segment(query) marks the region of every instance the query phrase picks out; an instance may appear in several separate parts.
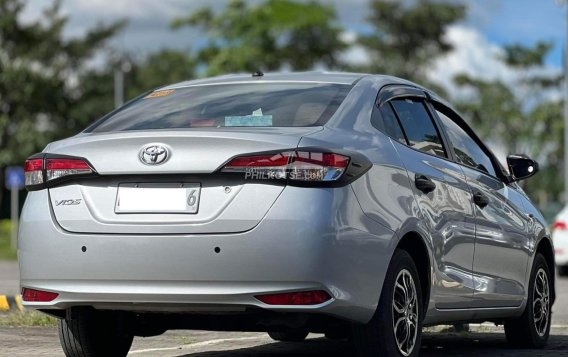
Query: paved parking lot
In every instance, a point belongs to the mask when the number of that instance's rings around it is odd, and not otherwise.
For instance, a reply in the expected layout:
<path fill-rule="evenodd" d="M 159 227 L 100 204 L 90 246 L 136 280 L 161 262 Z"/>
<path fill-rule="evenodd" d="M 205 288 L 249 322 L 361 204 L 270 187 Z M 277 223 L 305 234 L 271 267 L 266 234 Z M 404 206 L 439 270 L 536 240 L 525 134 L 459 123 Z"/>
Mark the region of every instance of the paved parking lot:
<path fill-rule="evenodd" d="M 349 342 L 327 340 L 318 335 L 311 336 L 307 341 L 300 343 L 287 343 L 273 342 L 265 334 L 251 333 L 230 333 L 173 331 L 158 337 L 136 339 L 129 356 L 152 357 L 262 357 L 322 357 L 326 356 L 347 357 L 354 356 Z M 512 349 L 506 344 L 503 333 L 425 334 L 421 356 L 437 356 L 444 357 L 461 356 L 465 357 L 482 356 L 498 357 L 503 356 L 517 357 L 540 356 L 568 356 L 568 330 L 554 328 L 548 348 L 541 350 L 522 350 Z M 31 356 L 46 357 L 63 357 L 57 338 L 57 331 L 53 328 L 18 328 L 14 329 L 0 329 L 0 356 L 27 357 Z"/>
<path fill-rule="evenodd" d="M 342 341 L 329 341 L 319 335 L 311 335 L 307 341 L 302 343 L 275 343 L 266 334 L 252 333 L 228 333 L 193 331 L 171 331 L 161 336 L 149 338 L 136 338 L 130 356 L 153 357 L 267 357 L 271 356 L 304 357 L 342 356 L 349 357 L 354 354 L 349 343 Z M 486 326 L 473 325 L 474 333 L 425 333 L 421 356 L 509 356 L 514 357 L 537 356 L 568 356 L 568 282 L 567 278 L 558 279 L 558 299 L 553 311 L 553 328 L 549 345 L 545 350 L 512 350 L 506 343 L 502 330 Z M 37 356 L 62 357 L 63 353 L 59 345 L 56 328 L 51 327 L 46 328 L 0 328 L 0 357 L 22 357 Z M 6 294 L 17 293 L 17 267 L 15 263 L 0 262 L 0 288 L 4 288 Z"/>

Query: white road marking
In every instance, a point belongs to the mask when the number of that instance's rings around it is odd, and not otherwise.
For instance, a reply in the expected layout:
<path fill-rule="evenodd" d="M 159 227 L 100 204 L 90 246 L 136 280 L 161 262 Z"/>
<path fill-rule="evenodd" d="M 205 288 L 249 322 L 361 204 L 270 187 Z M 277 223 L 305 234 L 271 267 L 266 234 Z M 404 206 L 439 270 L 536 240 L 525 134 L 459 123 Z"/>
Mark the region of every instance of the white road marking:
<path fill-rule="evenodd" d="M 211 340 L 174 347 L 160 348 L 154 348 L 131 351 L 128 355 L 134 354 L 138 354 L 151 352 L 164 351 L 186 349 L 191 349 L 224 343 L 227 342 L 236 342 L 252 340 L 258 340 L 264 338 L 259 336 L 255 336 L 253 337 L 233 338 L 223 339 L 219 339 Z"/>

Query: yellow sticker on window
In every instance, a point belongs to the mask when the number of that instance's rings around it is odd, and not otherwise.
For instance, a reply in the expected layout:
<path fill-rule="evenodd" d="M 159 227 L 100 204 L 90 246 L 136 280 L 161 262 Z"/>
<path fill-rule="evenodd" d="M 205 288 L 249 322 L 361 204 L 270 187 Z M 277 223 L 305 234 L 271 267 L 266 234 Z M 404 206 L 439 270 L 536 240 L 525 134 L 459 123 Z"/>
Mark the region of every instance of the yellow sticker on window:
<path fill-rule="evenodd" d="M 168 89 L 170 90 L 159 90 L 155 91 L 144 97 L 144 99 L 154 98 L 167 96 L 174 92 L 176 90 L 172 89 Z"/>

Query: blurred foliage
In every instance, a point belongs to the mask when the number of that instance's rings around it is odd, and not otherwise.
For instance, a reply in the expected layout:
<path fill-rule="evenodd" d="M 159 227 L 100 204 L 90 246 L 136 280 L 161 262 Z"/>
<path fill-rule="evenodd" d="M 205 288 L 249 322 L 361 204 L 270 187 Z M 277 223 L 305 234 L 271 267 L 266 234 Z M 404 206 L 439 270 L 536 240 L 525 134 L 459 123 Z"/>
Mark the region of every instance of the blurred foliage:
<path fill-rule="evenodd" d="M 117 61 L 111 61 L 100 69 L 91 71 L 88 75 L 83 77 L 81 96 L 82 100 L 73 107 L 72 116 L 84 119 L 83 128 L 98 118 L 114 109 L 114 70 L 120 68 L 122 63 L 127 63 L 130 68 L 125 74 L 125 98 L 128 100 L 140 95 L 152 89 L 165 85 L 195 78 L 196 62 L 189 52 L 165 49 L 151 54 L 140 62 L 126 56 Z"/>
<path fill-rule="evenodd" d="M 521 182 L 525 190 L 537 203 L 541 208 L 545 208 L 550 202 L 561 202 L 564 187 L 563 170 L 563 150 L 564 140 L 563 133 L 564 127 L 562 107 L 563 103 L 559 100 L 548 98 L 543 93 L 552 90 L 561 91 L 562 76 L 551 74 L 544 70 L 546 56 L 552 47 L 549 43 L 539 42 L 533 48 L 516 44 L 504 48 L 505 55 L 500 58 L 511 69 L 515 71 L 519 80 L 505 83 L 498 80 L 482 80 L 463 75 L 456 76 L 455 81 L 458 85 L 469 88 L 472 94 L 458 102 L 457 106 L 465 115 L 482 138 L 490 140 L 495 144 L 505 150 L 507 154 L 520 153 L 527 154 L 540 162 L 540 173 L 526 182 Z"/>
<path fill-rule="evenodd" d="M 208 44 L 198 52 L 197 57 L 199 63 L 207 66 L 206 75 L 215 75 L 233 72 L 253 72 L 259 70 L 277 70 L 284 68 L 299 70 L 307 70 L 320 65 L 330 68 L 337 67 L 339 54 L 346 46 L 340 39 L 341 29 L 338 24 L 334 7 L 314 1 L 304 2 L 288 0 L 268 0 L 256 5 L 250 6 L 243 0 L 232 0 L 218 15 L 209 7 L 202 8 L 186 17 L 179 18 L 173 21 L 172 26 L 175 29 L 185 26 L 199 27 L 208 37 Z"/>
<path fill-rule="evenodd" d="M 371 61 L 369 65 L 361 66 L 354 69 L 368 73 L 382 73 L 402 77 L 430 87 L 437 87 L 427 79 L 426 72 L 436 59 L 452 50 L 452 46 L 445 38 L 447 27 L 464 19 L 466 14 L 466 8 L 463 4 L 425 0 L 419 0 L 411 2 L 405 1 L 372 0 L 368 21 L 374 29 L 372 33 L 360 36 L 359 43 L 371 54 Z"/>
<path fill-rule="evenodd" d="M 20 311 L 7 313 L 0 315 L 0 327 L 46 327 L 57 326 L 58 319 L 56 318 L 38 311 L 29 309 L 29 310 Z"/>
<path fill-rule="evenodd" d="M 141 63 L 133 66 L 132 75 L 129 76 L 127 96 L 131 98 L 139 95 L 142 93 L 160 86 L 175 83 L 180 81 L 193 79 L 195 77 L 196 61 L 190 52 L 184 52 L 173 50 L 161 50 L 163 51 L 151 54 Z"/>
<path fill-rule="evenodd" d="M 10 220 L 4 219 L 6 220 L 0 220 L 0 260 L 15 260 L 17 255 L 16 251 L 11 248 L 11 231 L 12 225 Z"/>
<path fill-rule="evenodd" d="M 72 135 L 114 108 L 114 72 L 128 62 L 129 69 L 125 72 L 125 98 L 129 99 L 157 87 L 206 75 L 274 70 L 307 70 L 319 68 L 390 74 L 412 80 L 443 93 L 443 89 L 428 81 L 428 71 L 436 60 L 453 49 L 446 37 L 448 27 L 464 20 L 467 8 L 463 2 L 431 0 L 394 1 L 388 0 L 370 0 L 367 22 L 371 30 L 357 35 L 355 41 L 346 43 L 345 29 L 340 26 L 334 6 L 323 1 L 309 0 L 261 0 L 250 3 L 244 0 L 232 0 L 219 11 L 206 7 L 172 21 L 172 29 L 190 27 L 201 31 L 207 42 L 193 50 L 199 44 L 188 38 L 187 51 L 164 49 L 143 57 L 132 54 L 111 52 L 106 44 L 126 23 L 99 24 L 80 37 L 68 38 L 62 35 L 69 19 L 61 13 L 60 1 L 55 0 L 37 20 L 21 21 L 26 0 L 0 0 L 0 167 L 21 163 L 29 155 L 41 150 L 48 142 Z M 525 184 L 525 189 L 542 207 L 551 201 L 560 201 L 564 185 L 562 177 L 563 145 L 562 103 L 545 94 L 561 87 L 563 76 L 546 74 L 543 60 L 553 46 L 548 42 L 540 42 L 531 47 L 516 44 L 504 47 L 499 59 L 519 75 L 514 83 L 457 75 L 456 84 L 469 90 L 470 96 L 458 101 L 457 106 L 484 139 L 488 139 L 508 152 L 527 153 L 541 162 L 541 172 Z M 342 55 L 350 45 L 359 45 L 371 56 L 367 65 L 355 65 L 344 62 Z M 3 199 L 1 215 L 5 215 L 7 202 Z"/>
<path fill-rule="evenodd" d="M 82 98 L 79 94 L 83 76 L 88 70 L 86 65 L 103 45 L 110 38 L 122 27 L 122 23 L 98 26 L 90 30 L 82 37 L 71 39 L 64 39 L 63 30 L 68 20 L 60 11 L 60 1 L 56 1 L 46 9 L 40 19 L 28 22 L 21 21 L 24 2 L 20 0 L 0 0 L 0 166 L 21 162 L 29 155 L 42 149 L 46 143 L 60 137 L 74 133 L 81 129 L 83 123 L 71 113 Z"/>
<path fill-rule="evenodd" d="M 540 41 L 534 48 L 529 48 L 525 46 L 517 44 L 504 47 L 505 53 L 504 60 L 509 66 L 525 69 L 532 66 L 541 66 L 545 57 L 553 47 L 553 43 Z"/>

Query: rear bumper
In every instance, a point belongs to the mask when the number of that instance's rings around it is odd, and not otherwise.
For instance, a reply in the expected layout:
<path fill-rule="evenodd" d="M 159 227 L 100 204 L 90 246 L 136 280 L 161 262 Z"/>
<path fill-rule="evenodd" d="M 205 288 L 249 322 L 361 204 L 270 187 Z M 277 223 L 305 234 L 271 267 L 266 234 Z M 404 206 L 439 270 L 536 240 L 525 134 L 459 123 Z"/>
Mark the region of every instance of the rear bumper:
<path fill-rule="evenodd" d="M 60 293 L 54 301 L 47 303 L 24 303 L 28 307 L 43 309 L 63 309 L 75 306 L 91 306 L 101 309 L 168 312 L 209 311 L 213 312 L 240 311 L 252 306 L 275 311 L 317 312 L 359 322 L 367 322 L 375 311 L 383 281 L 394 246 L 393 232 L 366 217 L 354 197 L 351 186 L 341 188 L 309 189 L 288 186 L 262 221 L 254 228 L 246 232 L 235 234 L 168 235 L 100 235 L 68 233 L 55 224 L 48 203 L 47 191 L 32 192 L 28 197 L 21 217 L 19 252 L 21 286 Z M 334 299 L 317 306 L 271 306 L 256 300 L 255 295 L 305 290 L 326 290 Z"/>

